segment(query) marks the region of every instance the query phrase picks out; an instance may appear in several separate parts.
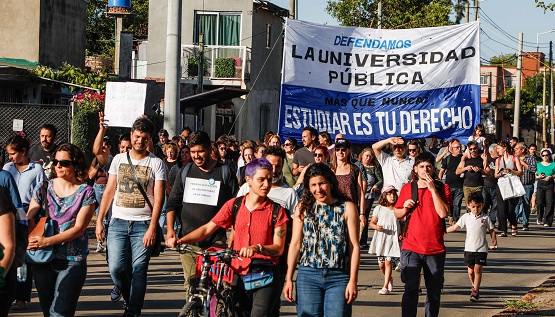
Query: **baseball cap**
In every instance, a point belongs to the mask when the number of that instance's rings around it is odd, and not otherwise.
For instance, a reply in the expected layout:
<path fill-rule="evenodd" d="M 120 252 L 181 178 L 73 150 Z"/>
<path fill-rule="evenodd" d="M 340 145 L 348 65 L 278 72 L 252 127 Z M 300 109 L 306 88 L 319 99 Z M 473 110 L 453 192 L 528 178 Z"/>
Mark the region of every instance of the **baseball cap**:
<path fill-rule="evenodd" d="M 390 185 L 383 187 L 381 192 L 384 193 L 389 192 L 393 190 L 397 191 L 397 190 L 394 186 Z"/>
<path fill-rule="evenodd" d="M 351 148 L 351 142 L 349 140 L 342 138 L 338 138 L 335 143 L 335 147 L 337 148 L 341 147 L 349 149 Z"/>

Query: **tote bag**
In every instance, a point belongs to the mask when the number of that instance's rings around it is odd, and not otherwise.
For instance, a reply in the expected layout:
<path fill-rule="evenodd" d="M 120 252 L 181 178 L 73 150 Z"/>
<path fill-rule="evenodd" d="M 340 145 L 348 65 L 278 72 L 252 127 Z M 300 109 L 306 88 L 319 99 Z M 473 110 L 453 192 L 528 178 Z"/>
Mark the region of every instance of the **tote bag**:
<path fill-rule="evenodd" d="M 511 198 L 521 197 L 525 194 L 525 190 L 519 177 L 513 174 L 506 174 L 498 179 L 498 184 L 500 192 L 504 201 L 505 201 Z"/>

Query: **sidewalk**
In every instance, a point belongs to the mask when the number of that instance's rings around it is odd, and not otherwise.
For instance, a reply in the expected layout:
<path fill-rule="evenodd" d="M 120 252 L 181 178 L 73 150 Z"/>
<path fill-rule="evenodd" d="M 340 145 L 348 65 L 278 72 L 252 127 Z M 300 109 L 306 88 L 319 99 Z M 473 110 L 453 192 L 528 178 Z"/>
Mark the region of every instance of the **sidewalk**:
<path fill-rule="evenodd" d="M 446 236 L 448 251 L 445 270 L 445 289 L 443 294 L 440 315 L 451 317 L 464 316 L 483 317 L 516 315 L 515 311 L 503 311 L 506 300 L 519 300 L 523 296 L 527 300 L 537 304 L 537 308 L 519 316 L 555 316 L 555 247 L 555 228 L 546 228 L 536 225 L 533 217 L 530 226 L 531 230 L 526 232 L 520 231 L 517 237 L 499 238 L 499 251 L 491 252 L 488 258 L 489 266 L 485 267 L 480 302 L 474 303 L 469 301 L 470 285 L 463 256 L 465 232 L 461 231 Z M 177 252 L 167 251 L 159 257 L 152 260 L 149 271 L 148 287 L 142 316 L 177 316 L 184 302 L 183 293 L 183 276 Z M 375 257 L 369 255 L 363 251 L 359 279 L 359 296 L 353 308 L 353 316 L 400 316 L 401 312 L 402 285 L 398 272 L 394 272 L 394 292 L 389 296 L 377 295 L 383 283 L 383 277 L 379 271 Z M 122 301 L 115 303 L 111 302 L 109 296 L 112 285 L 104 255 L 92 251 L 88 259 L 88 276 L 78 304 L 77 316 L 120 316 L 122 312 Z M 34 291 L 27 310 L 22 312 L 13 312 L 8 316 L 24 316 L 28 317 L 41 316 L 37 295 Z M 282 300 L 282 316 L 295 316 L 295 306 Z M 420 297 L 419 316 L 424 316 L 425 295 Z M 93 244 L 91 240 L 91 247 L 94 251 Z"/>

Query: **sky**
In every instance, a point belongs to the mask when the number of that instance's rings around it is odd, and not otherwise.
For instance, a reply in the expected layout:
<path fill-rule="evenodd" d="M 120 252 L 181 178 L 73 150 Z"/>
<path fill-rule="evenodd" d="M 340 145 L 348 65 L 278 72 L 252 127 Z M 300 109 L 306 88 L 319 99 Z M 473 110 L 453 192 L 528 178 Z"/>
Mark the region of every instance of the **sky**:
<path fill-rule="evenodd" d="M 479 14 L 481 31 L 481 59 L 489 60 L 493 56 L 517 52 L 519 32 L 523 33 L 524 51 L 537 51 L 536 40 L 537 34 L 550 31 L 555 29 L 555 11 L 545 11 L 541 8 L 536 8 L 535 0 L 481 0 L 479 4 L 480 10 Z M 332 25 L 339 25 L 339 22 L 325 12 L 327 0 L 298 0 L 298 19 L 316 23 Z M 539 35 L 539 50 L 548 56 L 549 50 L 549 41 L 555 42 L 555 32 Z M 289 0 L 269 0 L 275 4 L 285 8 L 289 8 Z M 471 8 L 470 20 L 474 20 L 474 12 Z M 555 1 L 546 0 L 547 4 Z"/>

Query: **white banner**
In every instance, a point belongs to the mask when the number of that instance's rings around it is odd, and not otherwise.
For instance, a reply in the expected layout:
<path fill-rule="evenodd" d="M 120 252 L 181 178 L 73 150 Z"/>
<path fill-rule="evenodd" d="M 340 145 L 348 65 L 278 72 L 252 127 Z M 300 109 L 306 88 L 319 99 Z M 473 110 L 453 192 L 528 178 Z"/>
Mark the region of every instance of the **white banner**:
<path fill-rule="evenodd" d="M 404 136 L 410 138 L 417 138 L 435 135 L 442 138 L 463 137 L 470 135 L 473 128 L 480 120 L 480 81 L 479 22 L 441 27 L 395 30 L 329 26 L 310 23 L 297 20 L 287 20 L 285 41 L 279 128 L 282 135 L 300 138 L 302 128 L 309 125 L 333 135 L 341 133 L 351 140 L 359 143 L 376 141 L 392 136 Z"/>
<path fill-rule="evenodd" d="M 139 117 L 144 114 L 144 109 L 147 85 L 143 83 L 125 82 L 107 82 L 106 93 L 104 116 L 107 126 L 128 127 L 132 127 L 133 122 Z"/>

